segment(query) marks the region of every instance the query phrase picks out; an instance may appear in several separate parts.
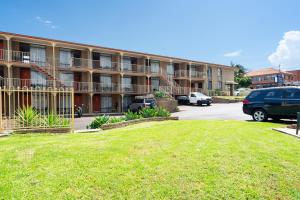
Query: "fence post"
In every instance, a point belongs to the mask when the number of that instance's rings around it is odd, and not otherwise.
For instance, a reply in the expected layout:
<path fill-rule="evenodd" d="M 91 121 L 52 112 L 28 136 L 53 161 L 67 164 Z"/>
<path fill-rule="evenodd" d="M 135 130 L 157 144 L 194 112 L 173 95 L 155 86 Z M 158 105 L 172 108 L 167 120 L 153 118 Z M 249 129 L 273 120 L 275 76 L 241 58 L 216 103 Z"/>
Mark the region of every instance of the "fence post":
<path fill-rule="evenodd" d="M 298 133 L 300 126 L 300 112 L 297 112 L 297 124 L 296 131 L 296 135 L 298 135 Z"/>
<path fill-rule="evenodd" d="M 74 123 L 75 125 L 74 118 L 74 90 L 75 89 L 71 88 L 71 132 L 74 133 Z"/>

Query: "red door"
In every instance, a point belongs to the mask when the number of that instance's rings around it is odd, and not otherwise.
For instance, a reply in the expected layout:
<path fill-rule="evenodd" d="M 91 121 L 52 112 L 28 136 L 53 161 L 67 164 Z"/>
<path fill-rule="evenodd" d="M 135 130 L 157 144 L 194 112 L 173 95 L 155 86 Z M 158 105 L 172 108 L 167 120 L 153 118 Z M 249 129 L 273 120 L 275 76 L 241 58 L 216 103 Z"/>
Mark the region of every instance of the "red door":
<path fill-rule="evenodd" d="M 75 94 L 74 97 L 74 106 L 76 107 L 77 106 L 81 106 L 82 104 L 82 95 L 80 94 Z"/>
<path fill-rule="evenodd" d="M 93 98 L 93 112 L 100 112 L 100 95 L 94 95 Z"/>
<path fill-rule="evenodd" d="M 21 85 L 19 86 L 24 87 L 30 87 L 31 72 L 30 69 L 25 68 L 21 68 L 20 71 L 20 77 Z"/>

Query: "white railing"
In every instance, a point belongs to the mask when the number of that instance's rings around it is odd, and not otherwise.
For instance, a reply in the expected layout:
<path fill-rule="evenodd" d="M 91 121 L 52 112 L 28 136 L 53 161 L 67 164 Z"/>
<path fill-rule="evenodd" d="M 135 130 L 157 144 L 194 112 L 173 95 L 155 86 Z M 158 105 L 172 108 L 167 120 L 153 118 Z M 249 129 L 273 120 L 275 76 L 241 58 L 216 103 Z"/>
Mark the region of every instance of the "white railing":
<path fill-rule="evenodd" d="M 123 68 L 122 70 L 125 74 L 126 72 L 130 73 L 146 73 L 148 72 L 147 67 L 143 65 L 131 64 L 123 64 Z"/>
<path fill-rule="evenodd" d="M 51 58 L 46 57 L 42 57 L 31 55 L 30 52 L 15 51 L 11 51 L 11 61 L 14 62 L 22 63 L 27 64 L 35 64 L 39 66 L 40 67 L 49 67 L 51 62 L 52 62 Z"/>
<path fill-rule="evenodd" d="M 125 93 L 139 93 L 137 94 L 147 93 L 147 89 L 148 87 L 147 85 L 143 85 L 129 84 L 123 84 L 122 87 L 122 92 Z"/>
<path fill-rule="evenodd" d="M 174 74 L 176 78 L 189 78 L 189 71 L 187 70 L 176 70 Z"/>
<path fill-rule="evenodd" d="M 100 60 L 92 60 L 93 69 L 95 69 L 107 71 L 120 71 L 120 63 L 116 62 L 112 62 L 104 64 L 101 63 Z"/>
<path fill-rule="evenodd" d="M 205 78 L 206 74 L 205 72 L 191 70 L 190 72 L 191 74 L 191 78 Z"/>
<path fill-rule="evenodd" d="M 89 67 L 90 63 L 89 65 L 89 59 L 81 58 L 77 58 L 73 57 L 68 60 L 62 61 L 59 59 L 56 60 L 56 66 L 60 68 L 73 68 L 71 67 L 82 68 Z"/>
<path fill-rule="evenodd" d="M 0 49 L 0 61 L 8 61 L 8 51 L 4 49 Z"/>

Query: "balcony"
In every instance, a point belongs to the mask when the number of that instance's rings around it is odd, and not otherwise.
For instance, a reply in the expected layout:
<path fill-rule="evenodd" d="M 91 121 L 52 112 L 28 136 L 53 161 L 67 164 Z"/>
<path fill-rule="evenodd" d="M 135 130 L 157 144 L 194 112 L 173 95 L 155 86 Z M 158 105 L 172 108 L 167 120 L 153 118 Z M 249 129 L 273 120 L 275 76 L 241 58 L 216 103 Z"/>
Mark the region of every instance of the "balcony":
<path fill-rule="evenodd" d="M 89 59 L 81 58 L 77 58 L 73 57 L 68 60 L 65 60 L 63 61 L 59 59 L 56 60 L 56 65 L 58 68 L 65 69 L 85 69 L 89 67 Z"/>
<path fill-rule="evenodd" d="M 185 79 L 189 79 L 189 71 L 187 70 L 176 70 L 174 74 L 175 79 L 176 78 Z"/>
<path fill-rule="evenodd" d="M 119 93 L 120 91 L 120 85 L 116 83 L 107 84 L 101 83 L 95 83 L 94 81 L 93 86 L 93 92 L 108 93 Z"/>
<path fill-rule="evenodd" d="M 8 61 L 8 51 L 4 49 L 0 49 L 0 61 Z"/>
<path fill-rule="evenodd" d="M 191 76 L 191 78 L 194 79 L 204 79 L 206 75 L 206 73 L 205 72 L 197 71 L 192 70 L 191 72 L 190 70 Z"/>
<path fill-rule="evenodd" d="M 106 72 L 119 72 L 120 70 L 120 63 L 116 62 L 102 63 L 101 64 L 100 60 L 92 60 L 92 63 L 93 69 L 98 70 L 100 70 Z"/>
<path fill-rule="evenodd" d="M 188 95 L 190 92 L 190 88 L 188 87 L 173 87 L 172 90 L 173 90 L 173 94 L 176 95 Z"/>
<path fill-rule="evenodd" d="M 10 51 L 11 53 L 11 61 L 16 63 L 29 64 L 34 64 L 40 67 L 49 67 L 51 62 L 52 62 L 52 59 L 47 57 L 37 56 L 33 55 L 32 56 L 30 52 L 14 51 Z M 9 52 L 7 50 L 7 56 Z"/>
<path fill-rule="evenodd" d="M 13 78 L 7 79 L 9 78 L 1 78 L 0 81 L 0 86 L 2 87 L 25 88 L 23 87 L 30 88 L 35 88 L 52 87 L 54 86 L 54 82 L 53 80 L 37 79 L 27 79 Z"/>
<path fill-rule="evenodd" d="M 147 67 L 143 65 L 131 64 L 132 65 L 126 64 L 124 64 L 123 67 L 123 71 L 125 74 L 130 73 L 128 74 L 133 73 L 147 74 L 148 72 Z"/>
<path fill-rule="evenodd" d="M 144 94 L 148 92 L 147 90 L 148 86 L 147 85 L 143 85 L 129 84 L 125 84 L 123 85 L 122 86 L 122 92 L 128 94 Z"/>

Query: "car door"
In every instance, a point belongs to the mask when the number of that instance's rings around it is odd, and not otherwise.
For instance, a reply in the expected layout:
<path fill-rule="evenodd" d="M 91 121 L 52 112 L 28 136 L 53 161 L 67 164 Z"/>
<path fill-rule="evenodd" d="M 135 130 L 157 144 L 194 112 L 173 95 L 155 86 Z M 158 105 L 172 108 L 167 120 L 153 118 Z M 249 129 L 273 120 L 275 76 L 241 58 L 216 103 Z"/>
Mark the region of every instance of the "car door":
<path fill-rule="evenodd" d="M 280 115 L 284 115 L 285 113 L 283 109 L 282 110 L 283 102 L 283 90 L 281 89 L 275 89 L 267 92 L 264 98 L 264 106 L 269 116 L 270 115 L 276 115 L 276 116 Z"/>
<path fill-rule="evenodd" d="M 297 112 L 300 112 L 300 89 L 295 88 L 293 89 L 288 89 L 285 91 L 284 98 L 284 104 L 283 108 L 286 116 L 290 116 L 291 117 L 296 118 Z"/>
<path fill-rule="evenodd" d="M 190 103 L 194 104 L 197 103 L 197 99 L 196 95 L 192 93 L 192 95 L 191 93 L 189 98 L 190 102 Z"/>

